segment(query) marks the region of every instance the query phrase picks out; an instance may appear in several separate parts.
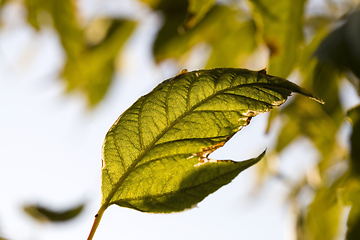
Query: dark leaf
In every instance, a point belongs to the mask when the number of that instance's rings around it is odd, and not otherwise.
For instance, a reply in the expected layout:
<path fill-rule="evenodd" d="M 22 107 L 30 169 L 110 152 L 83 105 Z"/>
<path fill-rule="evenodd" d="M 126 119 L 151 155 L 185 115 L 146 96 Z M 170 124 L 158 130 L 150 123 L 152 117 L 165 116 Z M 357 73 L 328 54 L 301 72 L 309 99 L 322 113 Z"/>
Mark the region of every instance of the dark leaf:
<path fill-rule="evenodd" d="M 41 222 L 45 221 L 56 222 L 63 222 L 71 220 L 79 215 L 82 211 L 84 207 L 84 203 L 80 205 L 70 209 L 62 210 L 61 211 L 48 208 L 44 206 L 38 205 L 30 205 L 24 206 L 24 211 L 36 220 Z"/>
<path fill-rule="evenodd" d="M 351 159 L 351 166 L 353 173 L 359 176 L 360 176 L 360 105 L 348 111 L 348 116 L 351 120 L 353 124 L 353 130 L 350 138 L 351 144 L 351 153 L 350 151 Z"/>
<path fill-rule="evenodd" d="M 322 63 L 329 64 L 335 66 L 340 70 L 350 70 L 360 79 L 360 15 L 360 11 L 357 11 L 349 16 L 347 22 L 340 27 L 336 29 L 328 35 L 320 45 L 314 54 Z"/>

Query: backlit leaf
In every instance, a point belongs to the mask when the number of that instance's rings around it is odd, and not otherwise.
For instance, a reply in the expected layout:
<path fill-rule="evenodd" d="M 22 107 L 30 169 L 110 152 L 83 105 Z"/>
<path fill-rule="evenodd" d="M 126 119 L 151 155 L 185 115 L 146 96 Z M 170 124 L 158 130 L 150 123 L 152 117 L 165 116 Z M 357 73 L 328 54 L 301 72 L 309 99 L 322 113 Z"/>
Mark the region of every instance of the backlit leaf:
<path fill-rule="evenodd" d="M 270 110 L 283 104 L 287 98 L 293 92 L 300 93 L 321 102 L 308 92 L 294 84 L 284 79 L 268 75 L 264 70 L 256 72 L 244 69 L 219 68 L 210 70 L 201 70 L 190 72 L 184 71 L 180 74 L 161 83 L 150 93 L 142 97 L 120 116 L 107 133 L 103 147 L 102 168 L 102 211 L 113 204 L 146 212 L 175 212 L 190 208 L 221 187 L 227 184 L 243 170 L 258 162 L 265 153 L 256 158 L 241 162 L 208 159 L 208 155 L 225 144 L 230 138 L 244 126 L 248 125 L 252 117 Z"/>

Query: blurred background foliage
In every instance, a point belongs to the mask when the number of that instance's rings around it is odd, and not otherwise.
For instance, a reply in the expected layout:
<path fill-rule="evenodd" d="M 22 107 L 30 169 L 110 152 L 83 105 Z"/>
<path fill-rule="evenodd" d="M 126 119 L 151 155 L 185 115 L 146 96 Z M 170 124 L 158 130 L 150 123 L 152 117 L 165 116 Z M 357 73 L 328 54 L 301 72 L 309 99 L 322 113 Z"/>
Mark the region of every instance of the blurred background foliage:
<path fill-rule="evenodd" d="M 297 239 L 336 239 L 341 228 L 347 225 L 346 239 L 360 239 L 360 106 L 346 106 L 341 102 L 342 86 L 344 82 L 349 82 L 354 90 L 359 94 L 360 66 L 360 0 L 324 0 L 325 8 L 315 11 L 308 7 L 313 0 L 225 0 L 221 1 L 209 0 L 138 0 L 147 8 L 163 17 L 163 23 L 154 40 L 152 49 L 154 61 L 158 64 L 169 60 L 177 62 L 179 70 L 184 67 L 192 68 L 185 64 L 194 49 L 200 45 L 206 48 L 204 68 L 223 67 L 245 67 L 252 66 L 252 61 L 258 61 L 256 57 L 257 51 L 265 51 L 268 74 L 295 79 L 301 86 L 314 93 L 325 101 L 325 106 L 296 97 L 278 111 L 272 111 L 269 118 L 268 130 L 271 131 L 273 122 L 281 118 L 282 125 L 277 139 L 266 160 L 258 164 L 259 183 L 264 183 L 269 178 L 278 178 L 282 181 L 288 181 L 279 170 L 269 166 L 285 149 L 301 137 L 309 139 L 318 151 L 319 155 L 317 163 L 300 182 L 290 184 L 291 189 L 288 200 L 297 219 L 296 223 Z M 81 24 L 76 0 L 1 0 L 0 11 L 4 11 L 8 4 L 22 4 L 27 12 L 27 21 L 35 30 L 40 30 L 44 27 L 52 27 L 57 32 L 66 55 L 66 62 L 60 74 L 69 91 L 80 91 L 87 100 L 89 106 L 94 107 L 103 99 L 111 86 L 116 69 L 116 60 L 124 44 L 129 40 L 137 26 L 136 20 L 127 18 L 118 19 L 114 17 L 96 18 L 86 24 Z M 80 213 L 84 204 L 74 208 L 58 212 L 37 206 L 25 206 L 24 210 L 39 221 L 63 221 L 68 220 Z M 338 139 L 339 132 L 345 124 L 352 124 L 352 132 L 348 140 L 350 147 L 344 146 Z M 313 197 L 311 204 L 304 204 L 301 199 L 302 191 L 310 191 Z M 349 212 L 344 222 L 343 214 Z"/>

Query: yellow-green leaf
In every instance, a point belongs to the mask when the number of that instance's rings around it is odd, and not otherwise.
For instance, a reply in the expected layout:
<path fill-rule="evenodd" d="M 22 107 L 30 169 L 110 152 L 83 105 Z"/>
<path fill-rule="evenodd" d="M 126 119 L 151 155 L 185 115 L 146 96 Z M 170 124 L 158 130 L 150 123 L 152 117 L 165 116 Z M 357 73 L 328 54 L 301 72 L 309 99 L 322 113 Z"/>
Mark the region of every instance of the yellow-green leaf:
<path fill-rule="evenodd" d="M 282 105 L 292 92 L 300 93 L 316 100 L 313 95 L 294 84 L 284 79 L 268 75 L 264 70 L 256 72 L 244 69 L 218 68 L 218 69 L 184 72 L 159 84 L 153 91 L 142 97 L 120 116 L 107 133 L 103 147 L 102 170 L 102 211 L 112 204 L 147 212 L 169 212 L 180 211 L 190 208 L 210 194 L 229 182 L 243 170 L 259 161 L 264 153 L 258 157 L 247 161 L 239 162 L 209 159 L 208 155 L 223 145 L 237 132 L 249 123 L 252 117 Z"/>

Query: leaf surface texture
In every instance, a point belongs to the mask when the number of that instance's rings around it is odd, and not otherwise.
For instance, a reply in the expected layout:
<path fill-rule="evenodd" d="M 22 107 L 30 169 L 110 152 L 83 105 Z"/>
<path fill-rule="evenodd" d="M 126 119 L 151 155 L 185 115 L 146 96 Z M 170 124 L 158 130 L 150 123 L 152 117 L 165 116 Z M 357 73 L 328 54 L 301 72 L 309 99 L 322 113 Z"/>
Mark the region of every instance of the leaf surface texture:
<path fill-rule="evenodd" d="M 190 208 L 221 187 L 227 184 L 243 170 L 258 162 L 265 153 L 256 158 L 241 162 L 237 162 L 229 160 L 212 160 L 208 158 L 209 154 L 225 144 L 234 134 L 249 123 L 252 117 L 281 105 L 292 92 L 297 92 L 315 99 L 315 97 L 296 85 L 284 79 L 266 75 L 264 70 L 256 72 L 244 69 L 220 68 L 216 69 L 188 72 L 184 71 L 180 74 L 161 83 L 150 93 L 142 97 L 120 116 L 107 133 L 103 147 L 102 188 L 102 205 L 106 207 L 113 204 L 146 212 L 175 212 Z"/>

